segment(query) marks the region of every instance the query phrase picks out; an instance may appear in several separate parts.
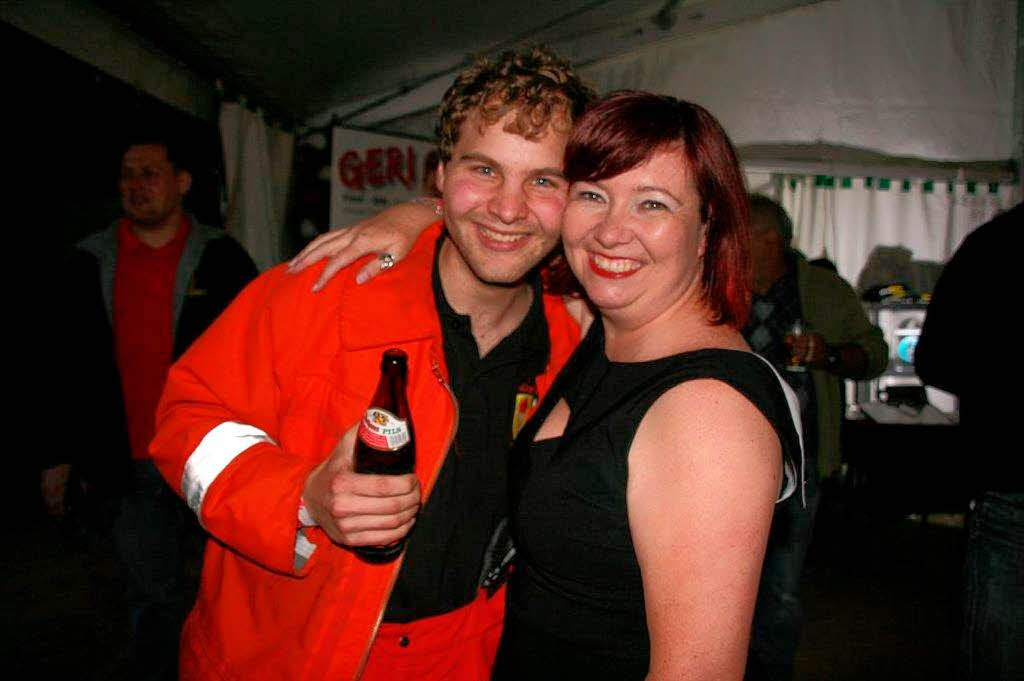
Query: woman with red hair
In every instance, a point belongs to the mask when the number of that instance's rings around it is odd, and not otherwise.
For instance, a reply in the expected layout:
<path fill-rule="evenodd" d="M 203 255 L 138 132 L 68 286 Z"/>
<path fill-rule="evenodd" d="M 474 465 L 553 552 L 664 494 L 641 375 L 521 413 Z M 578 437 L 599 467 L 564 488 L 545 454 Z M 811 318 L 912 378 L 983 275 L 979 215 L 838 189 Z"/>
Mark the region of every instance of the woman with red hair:
<path fill-rule="evenodd" d="M 766 362 L 752 353 L 739 332 L 749 307 L 750 241 L 747 195 L 734 150 L 720 125 L 704 108 L 668 97 L 624 91 L 603 98 L 579 120 L 566 149 L 565 174 L 570 183 L 562 227 L 564 257 L 597 314 L 582 343 L 516 441 L 510 459 L 510 527 L 518 555 L 511 578 L 505 628 L 494 674 L 495 679 L 742 679 L 753 611 L 774 502 L 796 488 L 795 462 L 801 457 L 796 399 Z"/>
<path fill-rule="evenodd" d="M 509 609 L 494 678 L 678 679 L 742 678 L 752 615 L 773 506 L 783 490 L 784 462 L 799 458 L 799 441 L 782 384 L 766 362 L 752 354 L 739 331 L 748 311 L 750 274 L 748 200 L 734 151 L 719 124 L 700 106 L 647 93 L 621 92 L 599 101 L 577 124 L 566 150 L 565 173 L 571 183 L 562 228 L 564 257 L 600 316 L 518 440 L 512 455 L 511 528 L 518 556 L 509 591 Z"/>

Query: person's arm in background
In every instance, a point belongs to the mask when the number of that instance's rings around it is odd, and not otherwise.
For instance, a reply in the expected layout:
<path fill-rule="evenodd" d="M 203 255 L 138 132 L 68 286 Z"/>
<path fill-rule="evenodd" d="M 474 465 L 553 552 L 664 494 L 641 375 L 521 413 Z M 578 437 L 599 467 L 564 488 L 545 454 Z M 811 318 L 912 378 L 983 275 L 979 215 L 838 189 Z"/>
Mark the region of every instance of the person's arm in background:
<path fill-rule="evenodd" d="M 39 342 L 45 349 L 33 348 L 34 352 L 44 352 L 37 364 L 42 375 L 46 375 L 47 399 L 51 404 L 50 418 L 60 418 L 60 434 L 54 446 L 40 449 L 38 462 L 43 501 L 49 513 L 58 518 L 64 516 L 70 485 L 90 485 L 97 494 L 122 490 L 126 483 L 128 442 L 125 432 L 120 380 L 115 361 L 112 332 L 101 294 L 99 267 L 94 257 L 76 248 L 66 259 L 62 266 L 54 296 L 54 307 L 45 320 L 45 332 Z"/>
<path fill-rule="evenodd" d="M 364 256 L 373 253 L 379 254 L 390 253 L 396 262 L 402 259 L 411 249 L 421 232 L 441 217 L 440 203 L 431 199 L 418 199 L 389 207 L 377 214 L 348 227 L 333 230 L 319 236 L 309 243 L 289 264 L 289 271 L 296 273 L 323 259 L 331 260 L 312 287 L 312 291 L 318 291 L 340 270 Z M 357 283 L 365 283 L 381 272 L 379 261 L 374 260 L 363 266 L 356 276 Z"/>
<path fill-rule="evenodd" d="M 861 380 L 872 378 L 882 373 L 888 365 L 888 345 L 884 339 L 881 329 L 870 322 L 855 291 L 845 280 L 827 271 L 809 268 L 806 276 L 813 277 L 806 288 L 801 290 L 801 295 L 812 295 L 816 300 L 803 302 L 805 307 L 812 305 L 818 308 L 818 314 L 836 320 L 830 327 L 838 328 L 839 332 L 828 337 L 813 329 L 797 337 L 793 350 L 794 356 L 803 358 L 805 363 L 815 368 L 827 371 L 837 377 Z"/>
<path fill-rule="evenodd" d="M 960 395 L 966 381 L 964 372 L 972 370 L 973 362 L 957 361 L 964 357 L 964 353 L 976 352 L 977 329 L 971 318 L 969 297 L 975 297 L 974 303 L 978 305 L 977 294 L 983 282 L 964 279 L 973 252 L 972 241 L 970 235 L 945 266 L 935 286 L 931 300 L 928 305 L 925 320 L 915 350 L 914 361 L 915 371 L 923 383 Z"/>
<path fill-rule="evenodd" d="M 305 496 L 313 519 L 331 539 L 351 545 L 378 544 L 382 535 L 393 541 L 408 531 L 419 502 L 419 487 L 415 476 L 371 476 L 354 474 L 350 465 L 353 437 L 348 434 L 325 460 L 313 460 L 306 453 L 290 452 L 278 446 L 281 395 L 279 380 L 288 362 L 288 349 L 274 342 L 294 320 L 274 320 L 274 307 L 268 303 L 275 282 L 287 274 L 275 269 L 249 286 L 171 369 L 157 415 L 157 432 L 149 452 L 164 478 L 181 494 L 210 534 L 237 552 L 273 570 L 290 574 L 295 569 L 298 515 L 304 491 L 320 491 Z M 358 519 L 353 530 L 353 516 L 371 516 Z"/>
<path fill-rule="evenodd" d="M 629 449 L 627 504 L 630 529 L 642 575 L 647 620 L 651 644 L 648 681 L 676 679 L 739 681 L 743 677 L 755 601 L 774 506 L 781 484 L 781 448 L 774 430 L 758 409 L 734 389 L 719 381 L 697 380 L 677 386 L 659 398 L 645 416 Z"/>

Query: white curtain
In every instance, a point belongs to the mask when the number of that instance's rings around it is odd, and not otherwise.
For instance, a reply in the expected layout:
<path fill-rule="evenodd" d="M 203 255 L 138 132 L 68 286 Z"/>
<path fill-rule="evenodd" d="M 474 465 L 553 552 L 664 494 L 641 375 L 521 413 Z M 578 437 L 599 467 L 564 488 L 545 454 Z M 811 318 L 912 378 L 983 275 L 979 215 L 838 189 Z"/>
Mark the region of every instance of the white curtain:
<path fill-rule="evenodd" d="M 879 247 L 902 248 L 903 252 L 889 251 L 887 262 L 891 264 L 902 258 L 905 265 L 921 263 L 945 263 L 966 235 L 1001 211 L 1010 208 L 1021 200 L 1019 184 L 882 178 L 747 173 L 749 188 L 776 198 L 792 217 L 794 228 L 793 245 L 810 258 L 827 257 L 835 263 L 841 276 L 856 285 L 873 252 Z M 872 267 L 877 269 L 879 260 L 872 260 Z M 923 293 L 931 290 L 922 284 Z"/>
<path fill-rule="evenodd" d="M 282 237 L 293 158 L 294 135 L 268 126 L 260 112 L 254 112 L 237 103 L 226 103 L 221 105 L 220 126 L 224 153 L 227 187 L 226 229 L 245 247 L 261 271 L 281 261 Z"/>

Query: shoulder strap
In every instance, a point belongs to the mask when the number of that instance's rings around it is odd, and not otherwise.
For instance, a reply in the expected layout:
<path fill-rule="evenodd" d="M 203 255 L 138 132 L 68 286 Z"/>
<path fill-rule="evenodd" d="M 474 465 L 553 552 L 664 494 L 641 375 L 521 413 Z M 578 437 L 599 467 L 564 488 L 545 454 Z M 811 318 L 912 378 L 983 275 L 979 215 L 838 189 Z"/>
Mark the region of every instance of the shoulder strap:
<path fill-rule="evenodd" d="M 723 382 L 739 392 L 758 408 L 775 430 L 780 442 L 783 456 L 784 478 L 778 501 L 786 499 L 800 487 L 802 492 L 804 476 L 804 462 L 798 397 L 768 361 L 756 354 L 742 351 L 710 349 L 686 356 L 687 360 L 702 356 L 706 361 L 688 361 L 683 366 L 666 368 L 666 372 L 646 385 L 639 395 L 627 396 L 636 398 L 635 408 L 644 413 L 664 392 L 686 381 L 697 379 L 715 379 Z"/>

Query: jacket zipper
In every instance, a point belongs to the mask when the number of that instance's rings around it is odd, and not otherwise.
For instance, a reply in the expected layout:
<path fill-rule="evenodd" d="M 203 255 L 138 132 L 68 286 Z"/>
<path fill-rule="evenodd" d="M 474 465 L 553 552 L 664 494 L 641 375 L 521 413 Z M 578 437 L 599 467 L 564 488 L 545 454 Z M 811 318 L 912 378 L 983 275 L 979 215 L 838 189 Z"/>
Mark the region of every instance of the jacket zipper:
<path fill-rule="evenodd" d="M 444 445 L 442 459 L 436 467 L 428 484 L 431 491 L 443 464 L 443 458 L 447 453 L 451 446 L 458 428 L 459 416 L 459 406 L 452 390 L 440 369 L 440 364 L 437 357 L 436 346 L 432 343 L 430 355 L 431 371 L 438 382 L 450 399 L 455 414 Z M 371 635 L 370 641 L 364 651 L 354 678 L 359 680 L 368 661 L 369 654 L 380 628 L 386 606 L 392 592 L 404 559 L 404 551 L 385 592 L 385 597 L 381 603 Z"/>

